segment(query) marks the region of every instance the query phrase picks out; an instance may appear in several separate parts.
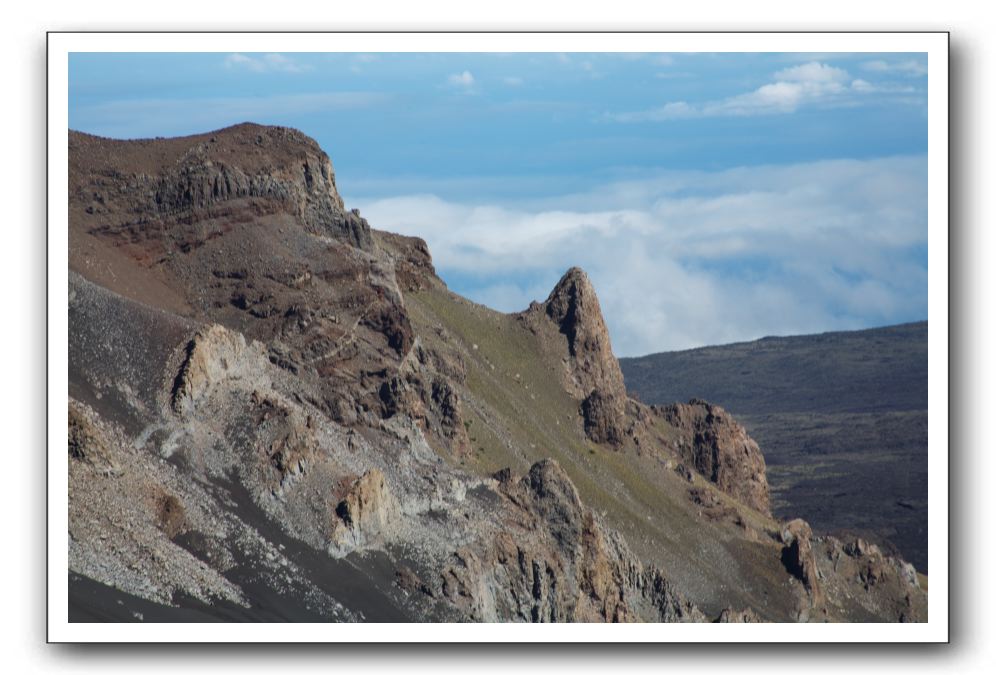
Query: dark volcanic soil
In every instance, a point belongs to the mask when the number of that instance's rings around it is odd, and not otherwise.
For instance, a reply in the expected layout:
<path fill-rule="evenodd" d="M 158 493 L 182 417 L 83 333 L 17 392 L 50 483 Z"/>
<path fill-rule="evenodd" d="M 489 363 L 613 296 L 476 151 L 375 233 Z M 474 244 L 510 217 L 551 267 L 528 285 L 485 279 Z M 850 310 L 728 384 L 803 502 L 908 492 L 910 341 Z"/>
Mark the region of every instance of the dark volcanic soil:
<path fill-rule="evenodd" d="M 293 129 L 246 124 L 197 136 L 124 142 L 70 132 L 69 211 L 70 215 L 68 455 L 70 618 L 80 621 L 707 621 L 749 616 L 772 621 L 923 620 L 927 599 L 909 565 L 862 540 L 814 536 L 801 520 L 789 531 L 768 509 L 793 497 L 787 481 L 769 491 L 762 452 L 741 425 L 715 405 L 652 407 L 628 398 L 593 284 L 579 268 L 569 269 L 545 301 L 516 314 L 500 314 L 452 294 L 435 274 L 428 246 L 420 239 L 375 230 L 338 195 L 331 160 L 312 139 Z M 907 495 L 897 508 L 915 514 L 921 503 Z M 723 399 L 698 385 L 691 395 Z M 770 473 L 782 471 L 776 451 Z"/>
<path fill-rule="evenodd" d="M 775 516 L 803 516 L 817 531 L 855 531 L 883 545 L 891 543 L 922 572 L 927 572 L 927 324 L 922 322 L 869 330 L 806 336 L 767 338 L 752 342 L 620 359 L 628 388 L 646 402 L 657 403 L 701 397 L 721 405 L 738 417 L 760 445 L 767 463 Z"/>

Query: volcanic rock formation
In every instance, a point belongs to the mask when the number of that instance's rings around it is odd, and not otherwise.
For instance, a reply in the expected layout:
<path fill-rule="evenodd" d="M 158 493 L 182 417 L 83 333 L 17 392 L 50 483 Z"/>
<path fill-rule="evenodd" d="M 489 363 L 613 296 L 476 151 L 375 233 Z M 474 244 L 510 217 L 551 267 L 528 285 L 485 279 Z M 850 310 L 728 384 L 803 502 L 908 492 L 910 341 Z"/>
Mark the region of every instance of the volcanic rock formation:
<path fill-rule="evenodd" d="M 927 598 L 912 568 L 861 541 L 843 543 L 770 518 L 763 455 L 739 425 L 720 408 L 698 401 L 658 409 L 628 398 L 594 289 L 585 272 L 572 267 L 545 300 L 516 315 L 503 315 L 454 295 L 436 275 L 425 241 L 375 230 L 342 203 L 330 161 L 313 140 L 294 130 L 247 124 L 187 138 L 118 141 L 70 132 L 69 416 L 68 425 L 70 615 L 77 620 L 133 620 L 140 614 L 156 620 L 349 621 L 665 621 L 924 620 Z"/>
<path fill-rule="evenodd" d="M 723 408 L 695 398 L 686 404 L 678 403 L 653 409 L 678 432 L 678 451 L 684 460 L 723 491 L 763 513 L 769 513 L 770 505 L 764 458 L 757 445 L 746 432 Z"/>
<path fill-rule="evenodd" d="M 567 270 L 543 304 L 536 303 L 522 315 L 523 320 L 535 331 L 544 330 L 543 319 L 550 321 L 563 338 L 557 342 L 563 367 L 559 374 L 565 390 L 579 400 L 586 433 L 591 440 L 616 446 L 622 445 L 625 433 L 624 407 L 627 397 L 621 369 L 612 351 L 608 330 L 603 318 L 596 293 L 586 273 L 578 267 Z"/>

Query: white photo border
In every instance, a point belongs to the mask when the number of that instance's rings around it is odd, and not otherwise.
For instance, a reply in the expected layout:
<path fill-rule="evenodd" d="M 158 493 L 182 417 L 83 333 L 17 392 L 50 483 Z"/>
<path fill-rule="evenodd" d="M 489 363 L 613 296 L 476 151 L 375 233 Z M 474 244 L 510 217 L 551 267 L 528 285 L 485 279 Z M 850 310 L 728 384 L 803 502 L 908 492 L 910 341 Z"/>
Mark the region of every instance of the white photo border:
<path fill-rule="evenodd" d="M 502 642 L 599 643 L 627 642 L 820 643 L 904 643 L 949 641 L 949 310 L 949 131 L 948 32 L 524 32 L 470 31 L 456 32 L 58 32 L 48 33 L 48 260 L 48 417 L 47 641 L 52 642 L 184 643 L 367 642 L 413 643 Z M 329 624 L 69 623 L 68 619 L 68 458 L 63 441 L 67 435 L 68 359 L 68 59 L 71 52 L 195 52 L 812 52 L 922 52 L 928 57 L 928 501 L 929 621 L 917 624 L 544 624 L 447 624 L 444 631 L 436 624 Z"/>

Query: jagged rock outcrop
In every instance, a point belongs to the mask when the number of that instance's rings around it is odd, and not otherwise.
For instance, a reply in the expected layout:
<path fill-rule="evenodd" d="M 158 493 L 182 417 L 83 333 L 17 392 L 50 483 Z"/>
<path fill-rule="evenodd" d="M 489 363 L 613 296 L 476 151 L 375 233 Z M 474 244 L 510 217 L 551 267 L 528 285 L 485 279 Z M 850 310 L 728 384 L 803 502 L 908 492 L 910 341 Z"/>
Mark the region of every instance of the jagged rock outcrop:
<path fill-rule="evenodd" d="M 534 622 L 591 621 L 704 621 L 705 617 L 674 588 L 657 569 L 644 567 L 618 536 L 607 534 L 593 512 L 583 505 L 572 482 L 556 461 L 547 459 L 534 464 L 526 476 L 516 480 L 507 469 L 497 474 L 499 492 L 513 511 L 507 525 L 490 544 L 482 547 L 465 546 L 456 551 L 442 575 L 440 593 L 477 621 L 530 621 Z"/>
<path fill-rule="evenodd" d="M 250 395 L 251 413 L 250 419 L 254 427 L 257 451 L 254 455 L 257 460 L 257 468 L 263 484 L 270 485 L 272 494 L 281 494 L 305 473 L 318 445 L 316 434 L 317 423 L 314 416 L 303 416 L 300 411 L 271 392 L 267 393 L 256 390 Z"/>
<path fill-rule="evenodd" d="M 821 605 L 824 599 L 823 592 L 818 576 L 817 565 L 812 543 L 812 531 L 808 523 L 801 519 L 795 519 L 784 526 L 781 533 L 781 539 L 784 547 L 782 551 L 782 560 L 787 570 L 802 582 L 808 593 L 813 606 Z"/>
<path fill-rule="evenodd" d="M 407 236 L 384 232 L 377 232 L 375 237 L 381 249 L 387 252 L 395 264 L 395 273 L 398 284 L 403 290 L 409 292 L 423 290 L 442 283 L 436 276 L 435 270 L 427 243 L 421 238 Z"/>
<path fill-rule="evenodd" d="M 400 414 L 407 415 L 416 421 L 431 437 L 458 452 L 467 448 L 468 441 L 460 396 L 455 387 L 465 376 L 462 366 L 457 360 L 425 347 L 417 341 L 399 367 L 398 373 L 383 382 L 378 393 L 382 414 L 386 419 Z"/>
<path fill-rule="evenodd" d="M 612 351 L 609 335 L 593 285 L 585 272 L 579 268 L 575 267 L 567 271 L 542 305 L 543 311 L 566 337 L 569 353 L 568 370 L 570 387 L 579 398 L 584 398 L 594 390 L 599 389 L 605 397 L 620 397 L 625 400 L 625 386 L 619 364 Z"/>
<path fill-rule="evenodd" d="M 258 376 L 261 364 L 266 358 L 264 347 L 258 343 L 248 343 L 243 335 L 227 329 L 219 325 L 212 325 L 198 332 L 186 346 L 184 359 L 173 383 L 170 403 L 175 413 L 182 414 L 194 408 L 199 400 L 206 396 L 214 385 L 228 379 L 250 379 Z"/>
<path fill-rule="evenodd" d="M 91 231 L 120 245 L 157 242 L 160 255 L 174 250 L 187 251 L 224 232 L 228 222 L 264 215 L 286 214 L 297 218 L 311 233 L 337 239 L 367 251 L 374 247 L 369 225 L 356 211 L 346 211 L 337 190 L 331 161 L 312 138 L 290 128 L 243 124 L 206 134 L 166 140 L 117 141 L 76 132 L 69 133 L 71 188 L 81 209 L 76 217 L 91 224 Z"/>
<path fill-rule="evenodd" d="M 289 130 L 244 125 L 196 137 L 127 142 L 70 135 L 70 569 L 141 598 L 226 620 L 705 621 L 727 608 L 721 621 L 801 620 L 805 579 L 816 579 L 827 598 L 817 620 L 923 619 L 927 603 L 914 570 L 892 563 L 867 545 L 805 535 L 780 547 L 768 509 L 762 458 L 742 430 L 719 409 L 700 402 L 659 411 L 627 398 L 597 298 L 586 274 L 569 270 L 547 300 L 518 315 L 501 314 L 454 296 L 436 276 L 424 240 L 371 231 L 358 213 L 344 210 L 329 163 L 312 140 Z M 585 439 L 621 450 L 606 454 Z M 715 483 L 707 486 L 688 466 Z"/>
<path fill-rule="evenodd" d="M 762 620 L 753 609 L 749 608 L 741 610 L 735 610 L 731 608 L 726 608 L 721 612 L 720 616 L 716 619 L 715 623 L 762 623 Z"/>
<path fill-rule="evenodd" d="M 567 271 L 543 303 L 535 303 L 519 317 L 535 332 L 544 333 L 543 321 L 551 322 L 563 341 L 561 380 L 564 388 L 578 400 L 586 432 L 591 440 L 618 446 L 622 444 L 626 429 L 625 410 L 627 395 L 618 361 L 612 352 L 611 343 L 596 293 L 586 272 L 574 266 Z"/>
<path fill-rule="evenodd" d="M 879 613 L 890 612 L 889 620 L 903 622 L 921 622 L 927 619 L 926 593 L 922 587 L 916 569 L 910 564 L 895 556 L 886 555 L 879 547 L 859 537 L 842 540 L 832 536 L 816 538 L 813 543 L 823 578 L 824 594 L 828 601 L 843 594 L 854 597 L 871 612 Z"/>
<path fill-rule="evenodd" d="M 764 458 L 756 443 L 748 435 L 745 429 L 722 408 L 701 400 L 694 399 L 687 403 L 653 407 L 654 412 L 678 431 L 677 449 L 682 459 L 724 492 L 763 513 L 770 512 L 770 498 Z"/>
<path fill-rule="evenodd" d="M 397 529 L 400 516 L 399 505 L 387 485 L 384 473 L 379 469 L 371 469 L 365 473 L 354 483 L 345 497 L 337 505 L 335 511 L 335 519 L 332 525 L 329 548 L 331 554 L 338 557 L 358 548 L 368 547 L 383 541 Z"/>

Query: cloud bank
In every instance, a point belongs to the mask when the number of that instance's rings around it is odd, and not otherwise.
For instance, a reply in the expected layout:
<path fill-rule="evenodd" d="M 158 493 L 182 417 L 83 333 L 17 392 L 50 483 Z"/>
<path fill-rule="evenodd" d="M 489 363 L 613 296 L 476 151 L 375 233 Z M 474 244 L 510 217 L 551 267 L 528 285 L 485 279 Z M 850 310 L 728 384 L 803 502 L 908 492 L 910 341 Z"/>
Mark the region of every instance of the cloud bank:
<path fill-rule="evenodd" d="M 516 311 L 545 296 L 562 273 L 573 264 L 586 268 L 598 291 L 617 355 L 624 356 L 750 339 L 773 334 L 794 334 L 882 325 L 926 317 L 926 157 L 920 156 L 861 161 L 839 160 L 782 166 L 748 167 L 709 173 L 691 171 L 663 173 L 644 180 L 614 182 L 592 191 L 513 205 L 456 203 L 431 194 L 414 194 L 375 200 L 360 205 L 374 227 L 420 236 L 428 240 L 438 271 L 454 290 L 502 311 Z M 822 72 L 820 76 L 836 82 L 834 73 Z"/>
<path fill-rule="evenodd" d="M 844 69 L 813 61 L 780 70 L 773 74 L 773 81 L 748 92 L 721 99 L 699 103 L 680 101 L 669 102 L 659 107 L 647 110 L 606 114 L 608 120 L 625 123 L 652 122 L 694 118 L 789 114 L 808 106 L 834 106 L 857 105 L 867 101 L 869 95 L 896 93 L 910 94 L 916 92 L 914 88 L 887 83 L 883 85 L 874 85 L 860 78 L 854 78 Z M 889 64 L 884 61 L 874 61 L 863 65 L 866 70 L 879 73 L 908 72 L 918 64 L 912 61 L 901 64 Z"/>

